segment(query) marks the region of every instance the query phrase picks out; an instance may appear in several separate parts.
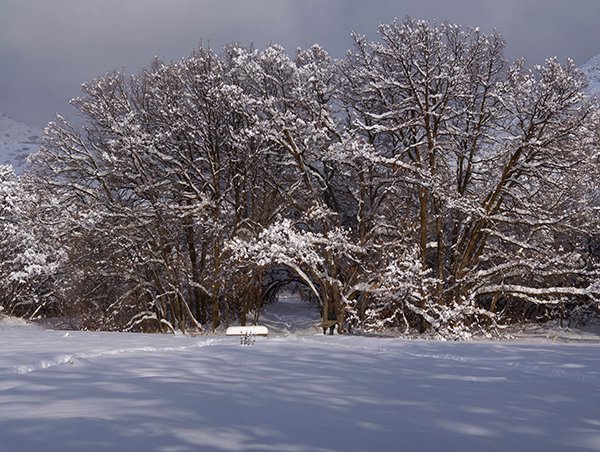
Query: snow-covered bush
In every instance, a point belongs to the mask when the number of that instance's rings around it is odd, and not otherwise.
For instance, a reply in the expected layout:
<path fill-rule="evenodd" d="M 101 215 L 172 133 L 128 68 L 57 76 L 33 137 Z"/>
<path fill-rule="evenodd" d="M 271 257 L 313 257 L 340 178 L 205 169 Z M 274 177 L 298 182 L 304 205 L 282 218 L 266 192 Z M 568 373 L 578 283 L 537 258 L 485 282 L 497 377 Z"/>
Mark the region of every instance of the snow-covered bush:
<path fill-rule="evenodd" d="M 45 224 L 39 210 L 39 195 L 16 175 L 10 166 L 0 164 L 0 305 L 7 315 L 34 317 L 40 313 L 53 313 L 52 280 L 57 273 L 64 255 L 59 244 L 53 243 L 51 225 Z"/>

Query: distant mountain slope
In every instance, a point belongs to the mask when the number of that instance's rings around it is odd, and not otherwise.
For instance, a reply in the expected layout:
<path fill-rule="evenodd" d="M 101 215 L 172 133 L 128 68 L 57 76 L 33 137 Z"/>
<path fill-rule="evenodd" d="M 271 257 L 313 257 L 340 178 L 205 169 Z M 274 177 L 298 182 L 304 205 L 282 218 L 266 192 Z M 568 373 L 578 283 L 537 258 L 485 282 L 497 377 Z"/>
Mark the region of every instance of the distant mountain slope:
<path fill-rule="evenodd" d="M 600 55 L 597 55 L 581 66 L 580 68 L 585 74 L 588 78 L 589 84 L 587 91 L 591 94 L 595 95 L 600 96 Z"/>
<path fill-rule="evenodd" d="M 40 145 L 42 130 L 36 127 L 15 120 L 0 112 L 0 164 L 12 164 L 18 174 L 23 170 L 27 156 L 37 150 Z"/>

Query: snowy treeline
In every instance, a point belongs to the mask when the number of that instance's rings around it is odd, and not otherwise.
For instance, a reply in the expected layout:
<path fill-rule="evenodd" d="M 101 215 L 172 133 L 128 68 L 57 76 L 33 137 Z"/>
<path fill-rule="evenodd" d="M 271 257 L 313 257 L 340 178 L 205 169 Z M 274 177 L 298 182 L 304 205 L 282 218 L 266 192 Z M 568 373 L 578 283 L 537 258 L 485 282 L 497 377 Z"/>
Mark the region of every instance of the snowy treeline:
<path fill-rule="evenodd" d="M 532 69 L 504 58 L 502 37 L 466 27 L 407 19 L 380 27 L 378 42 L 353 35 L 353 47 L 344 59 L 335 62 L 317 45 L 298 51 L 293 59 L 277 44 L 263 50 L 231 44 L 219 54 L 202 47 L 177 63 L 154 62 L 135 77 L 113 72 L 83 85 L 83 95 L 72 102 L 84 119 L 73 124 L 60 117 L 46 128 L 43 149 L 32 157 L 28 171 L 19 179 L 2 169 L 2 306 L 18 315 L 79 315 L 89 327 L 176 330 L 218 326 L 221 321 L 242 320 L 262 303 L 265 274 L 281 265 L 293 270 L 318 300 L 325 317 L 338 319 L 341 325 L 373 330 L 388 327 L 432 332 L 447 337 L 464 337 L 507 321 L 523 321 L 541 314 L 567 316 L 579 310 L 598 310 L 600 287 L 594 241 L 598 238 L 599 119 L 597 102 L 584 94 L 585 78 L 569 61 L 564 65 L 553 59 Z"/>

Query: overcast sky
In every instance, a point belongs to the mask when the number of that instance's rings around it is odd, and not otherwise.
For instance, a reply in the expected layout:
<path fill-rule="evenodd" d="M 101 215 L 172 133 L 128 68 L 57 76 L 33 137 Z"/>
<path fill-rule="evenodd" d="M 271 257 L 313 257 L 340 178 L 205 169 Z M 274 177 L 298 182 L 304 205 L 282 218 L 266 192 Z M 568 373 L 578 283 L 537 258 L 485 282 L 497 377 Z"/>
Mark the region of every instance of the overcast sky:
<path fill-rule="evenodd" d="M 0 110 L 17 119 L 41 126 L 53 119 L 56 113 L 71 115 L 68 99 L 78 95 L 81 82 L 114 69 L 123 69 L 130 74 L 136 72 L 156 55 L 166 60 L 177 60 L 185 56 L 203 40 L 216 50 L 233 41 L 264 47 L 269 42 L 280 43 L 292 54 L 297 47 L 319 43 L 335 57 L 342 57 L 350 44 L 349 34 L 353 29 L 375 39 L 378 24 L 407 16 L 431 20 L 435 19 L 480 27 L 484 30 L 498 29 L 507 41 L 507 57 L 525 57 L 530 64 L 540 63 L 550 56 L 573 59 L 579 65 L 600 52 L 600 0 L 214 0 L 0 0 Z"/>

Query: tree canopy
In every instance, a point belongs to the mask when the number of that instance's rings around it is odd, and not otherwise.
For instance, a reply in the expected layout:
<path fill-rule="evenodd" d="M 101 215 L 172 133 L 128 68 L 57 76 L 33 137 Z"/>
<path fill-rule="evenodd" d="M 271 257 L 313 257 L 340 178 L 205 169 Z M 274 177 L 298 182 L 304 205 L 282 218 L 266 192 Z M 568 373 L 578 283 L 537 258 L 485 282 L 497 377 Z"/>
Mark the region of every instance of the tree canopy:
<path fill-rule="evenodd" d="M 222 322 L 243 321 L 264 302 L 263 278 L 272 267 L 284 266 L 295 272 L 319 302 L 324 318 L 338 318 L 341 329 L 428 331 L 444 337 L 465 338 L 480 331 L 488 334 L 504 322 L 524 321 L 538 315 L 574 315 L 578 312 L 599 312 L 598 239 L 599 121 L 598 100 L 585 94 L 586 79 L 572 63 L 551 59 L 534 68 L 504 58 L 501 35 L 452 24 L 407 19 L 380 26 L 378 42 L 354 34 L 353 46 L 344 59 L 333 61 L 319 45 L 298 51 L 293 59 L 277 44 L 261 50 L 232 43 L 219 54 L 202 46 L 177 63 L 156 60 L 134 77 L 114 71 L 84 84 L 82 96 L 71 101 L 82 117 L 74 123 L 60 117 L 46 128 L 43 148 L 33 156 L 26 174 L 17 179 L 6 168 L 2 174 L 2 285 L 12 285 L 9 298 L 0 301 L 5 309 L 21 315 L 78 315 L 88 327 L 167 331 L 215 328 Z"/>

